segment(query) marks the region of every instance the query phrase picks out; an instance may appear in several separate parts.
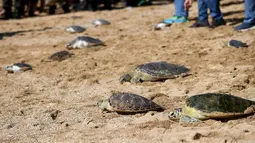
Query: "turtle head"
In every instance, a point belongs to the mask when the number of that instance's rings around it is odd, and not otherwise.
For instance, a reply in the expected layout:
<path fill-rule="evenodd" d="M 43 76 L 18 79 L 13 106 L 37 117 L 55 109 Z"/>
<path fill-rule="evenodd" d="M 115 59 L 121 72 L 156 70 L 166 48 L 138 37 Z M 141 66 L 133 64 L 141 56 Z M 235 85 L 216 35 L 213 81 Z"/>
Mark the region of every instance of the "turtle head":
<path fill-rule="evenodd" d="M 168 117 L 171 119 L 180 119 L 182 111 L 182 108 L 178 108 L 173 111 L 169 113 Z"/>
<path fill-rule="evenodd" d="M 123 84 L 125 82 L 130 82 L 132 78 L 131 74 L 126 74 L 120 77 L 120 83 Z"/>
<path fill-rule="evenodd" d="M 97 106 L 104 111 L 105 110 L 106 110 L 107 105 L 108 101 L 109 100 L 101 100 L 97 102 Z"/>

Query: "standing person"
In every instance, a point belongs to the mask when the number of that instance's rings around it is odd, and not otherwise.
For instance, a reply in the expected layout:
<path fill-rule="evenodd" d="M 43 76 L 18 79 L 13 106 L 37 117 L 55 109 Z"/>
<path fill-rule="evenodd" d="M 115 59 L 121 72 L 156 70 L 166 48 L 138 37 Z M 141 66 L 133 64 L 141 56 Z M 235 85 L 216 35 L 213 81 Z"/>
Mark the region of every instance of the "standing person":
<path fill-rule="evenodd" d="M 15 10 L 13 14 L 12 11 L 12 0 L 3 0 L 3 7 L 4 11 L 2 15 L 4 16 L 0 19 L 6 19 L 15 18 L 19 19 L 20 17 L 24 15 L 24 1 L 22 0 L 15 0 L 15 6 L 14 4 Z"/>
<path fill-rule="evenodd" d="M 234 28 L 235 31 L 242 31 L 242 32 L 250 30 L 255 29 L 255 0 L 245 0 L 245 18 L 242 24 L 239 25 Z"/>
<path fill-rule="evenodd" d="M 198 19 L 194 24 L 190 26 L 190 28 L 207 27 L 214 28 L 219 26 L 224 25 L 226 24 L 225 19 L 224 21 L 223 16 L 220 9 L 220 4 L 219 0 L 198 0 Z M 184 5 L 185 9 L 188 9 L 191 5 L 193 1 L 191 0 L 185 0 Z M 209 24 L 208 19 L 208 15 L 207 11 L 208 9 L 210 10 L 210 14 L 211 14 L 213 20 L 212 21 L 211 25 Z"/>
<path fill-rule="evenodd" d="M 173 16 L 169 18 L 164 20 L 163 23 L 171 24 L 174 23 L 181 23 L 188 22 L 188 9 L 186 9 L 184 8 L 184 4 L 185 0 L 176 0 L 174 1 L 175 7 L 175 12 L 174 16 Z"/>

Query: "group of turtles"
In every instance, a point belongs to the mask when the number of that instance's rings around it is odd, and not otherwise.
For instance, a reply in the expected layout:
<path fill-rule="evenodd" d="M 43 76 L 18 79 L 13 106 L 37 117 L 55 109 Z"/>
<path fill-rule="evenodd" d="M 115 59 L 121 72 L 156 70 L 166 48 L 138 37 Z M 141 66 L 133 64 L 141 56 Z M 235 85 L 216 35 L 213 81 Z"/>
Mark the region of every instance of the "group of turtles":
<path fill-rule="evenodd" d="M 234 118 L 242 116 L 254 114 L 255 112 L 255 101 L 253 101 L 234 96 L 233 95 L 212 93 L 208 93 L 206 94 L 200 94 L 192 96 L 186 99 L 186 104 L 181 108 L 177 108 L 173 111 L 169 113 L 168 117 L 173 120 L 178 119 L 184 122 L 197 122 L 201 120 L 212 118 L 213 119 L 225 119 Z M 161 81 L 174 78 L 186 76 L 190 74 L 190 69 L 184 66 L 169 63 L 165 62 L 152 62 L 139 65 L 133 70 L 121 76 L 119 80 L 121 84 L 128 82 L 134 83 L 145 82 L 152 82 Z M 136 94 L 130 93 L 118 92 L 114 92 L 108 99 L 97 102 L 98 107 L 103 110 L 121 113 L 136 113 L 149 111 L 153 111 L 164 110 L 164 108 L 151 100 Z M 94 47 L 100 45 L 104 45 L 104 43 L 98 39 L 86 36 L 80 36 L 66 45 L 66 48 L 70 50 L 70 49 L 90 47 Z M 61 61 L 70 58 L 73 54 L 66 51 L 62 51 L 55 53 L 46 59 L 43 59 L 42 62 L 53 61 Z M 18 72 L 23 71 L 32 70 L 32 66 L 25 63 L 16 63 L 10 66 L 3 68 L 9 72 Z M 72 33 L 77 32 L 82 32 L 86 30 L 86 29 L 80 26 L 71 26 L 65 30 Z M 92 22 L 97 25 L 107 25 L 111 23 L 105 20 L 100 19 Z"/>
<path fill-rule="evenodd" d="M 181 108 L 177 108 L 173 111 L 169 113 L 168 117 L 172 120 L 176 120 L 177 119 L 183 122 L 198 122 L 202 120 L 209 119 L 230 119 L 237 118 L 242 116 L 254 114 L 255 112 L 255 101 L 253 101 L 227 94 L 208 93 L 206 94 L 200 94 L 192 96 L 186 99 L 186 104 Z M 134 83 L 150 81 L 159 81 L 188 75 L 190 70 L 186 67 L 173 64 L 170 64 L 166 62 L 154 62 L 150 63 L 144 64 L 138 66 L 132 71 L 120 77 L 120 83 L 129 82 Z M 111 95 L 108 99 L 99 101 L 97 104 L 102 110 L 112 111 L 120 113 L 134 113 L 150 111 L 164 110 L 165 109 L 151 100 L 136 94 L 130 93 L 116 92 Z"/>

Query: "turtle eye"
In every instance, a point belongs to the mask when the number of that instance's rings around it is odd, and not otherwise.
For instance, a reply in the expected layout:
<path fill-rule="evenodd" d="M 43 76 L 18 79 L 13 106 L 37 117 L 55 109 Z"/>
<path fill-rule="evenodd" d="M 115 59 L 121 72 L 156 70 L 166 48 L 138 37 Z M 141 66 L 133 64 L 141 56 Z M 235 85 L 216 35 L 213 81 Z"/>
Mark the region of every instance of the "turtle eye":
<path fill-rule="evenodd" d="M 172 118 L 175 118 L 176 116 L 177 115 L 173 112 L 170 112 L 169 116 Z"/>

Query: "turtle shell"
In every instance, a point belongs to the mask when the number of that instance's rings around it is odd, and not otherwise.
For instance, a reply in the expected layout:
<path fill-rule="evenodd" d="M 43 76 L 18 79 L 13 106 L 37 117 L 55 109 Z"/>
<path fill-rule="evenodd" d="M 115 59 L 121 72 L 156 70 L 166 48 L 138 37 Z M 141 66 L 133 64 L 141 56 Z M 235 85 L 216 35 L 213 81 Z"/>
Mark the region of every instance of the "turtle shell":
<path fill-rule="evenodd" d="M 14 63 L 13 65 L 4 67 L 4 69 L 11 73 L 23 71 L 32 70 L 32 66 L 28 64 L 22 63 Z"/>
<path fill-rule="evenodd" d="M 54 61 L 62 61 L 67 59 L 71 57 L 73 55 L 67 51 L 60 51 L 58 52 L 57 52 L 53 54 L 49 57 L 47 58 Z"/>
<path fill-rule="evenodd" d="M 96 19 L 98 20 L 93 20 L 92 23 L 93 24 L 97 26 L 102 25 L 109 25 L 111 23 L 109 21 L 102 19 Z"/>
<path fill-rule="evenodd" d="M 150 62 L 152 63 L 148 63 L 137 66 L 136 70 L 146 73 L 152 76 L 159 77 L 173 77 L 177 75 L 184 74 L 190 71 L 189 69 L 183 66 L 172 64 L 170 64 L 166 62 Z"/>
<path fill-rule="evenodd" d="M 101 40 L 86 36 L 78 36 L 76 39 L 66 45 L 67 49 L 78 48 L 83 48 L 93 46 L 104 45 L 104 44 Z"/>
<path fill-rule="evenodd" d="M 108 99 L 109 101 L 110 106 L 115 110 L 113 111 L 120 112 L 143 112 L 147 111 L 158 110 L 162 109 L 162 107 L 153 102 L 153 101 L 141 96 L 135 94 L 129 93 L 113 93 L 111 97 Z"/>
<path fill-rule="evenodd" d="M 82 27 L 77 25 L 72 25 L 74 26 L 71 26 L 67 28 L 66 29 L 67 32 L 76 33 L 80 33 L 85 31 L 86 29 Z"/>
<path fill-rule="evenodd" d="M 217 112 L 218 113 L 244 113 L 247 108 L 253 106 L 251 105 L 255 105 L 255 101 L 253 101 L 245 99 L 235 96 L 227 94 L 220 94 L 212 93 L 208 93 L 206 94 L 202 94 L 189 97 L 186 101 L 186 104 L 187 106 L 203 112 L 208 114 L 209 115 Z"/>

